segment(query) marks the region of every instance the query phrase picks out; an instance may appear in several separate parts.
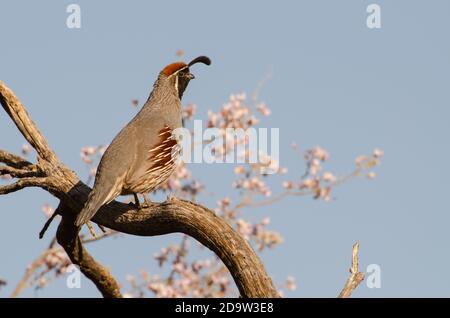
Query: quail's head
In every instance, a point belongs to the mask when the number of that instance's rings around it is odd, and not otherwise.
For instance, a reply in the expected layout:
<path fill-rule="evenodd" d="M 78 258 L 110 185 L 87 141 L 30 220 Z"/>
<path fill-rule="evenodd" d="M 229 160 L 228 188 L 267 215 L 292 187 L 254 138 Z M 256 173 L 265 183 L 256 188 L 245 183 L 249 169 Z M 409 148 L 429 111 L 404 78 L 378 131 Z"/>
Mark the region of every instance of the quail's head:
<path fill-rule="evenodd" d="M 185 90 L 189 84 L 190 80 L 194 79 L 195 77 L 190 71 L 191 66 L 197 63 L 202 63 L 206 65 L 210 65 L 211 61 L 208 57 L 204 56 L 199 56 L 191 61 L 191 62 L 187 64 L 183 62 L 178 62 L 170 64 L 163 69 L 159 75 L 164 76 L 169 80 L 170 80 L 172 84 L 175 88 L 178 93 L 179 98 L 181 99 Z"/>

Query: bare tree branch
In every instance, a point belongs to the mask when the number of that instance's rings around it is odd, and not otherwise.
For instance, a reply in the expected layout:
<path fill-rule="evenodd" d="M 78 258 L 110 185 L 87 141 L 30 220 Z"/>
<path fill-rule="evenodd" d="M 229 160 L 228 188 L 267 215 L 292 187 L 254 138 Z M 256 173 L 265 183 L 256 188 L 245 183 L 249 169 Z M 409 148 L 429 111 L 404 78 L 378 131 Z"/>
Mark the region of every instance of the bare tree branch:
<path fill-rule="evenodd" d="M 74 264 L 78 265 L 82 273 L 93 282 L 101 293 L 106 298 L 122 298 L 119 285 L 108 270 L 94 259 L 85 249 L 78 235 L 79 229 L 73 225 L 73 218 L 65 218 L 63 212 L 63 217 L 58 227 L 56 235 L 58 243 L 64 248 L 70 259 Z"/>
<path fill-rule="evenodd" d="M 150 236 L 181 232 L 191 236 L 215 252 L 225 264 L 233 277 L 242 297 L 279 297 L 278 293 L 266 272 L 263 265 L 247 241 L 242 237 L 225 221 L 207 208 L 192 202 L 172 198 L 162 203 L 155 203 L 137 210 L 132 206 L 114 201 L 100 210 L 94 218 L 94 222 L 120 232 L 143 236 Z M 58 242 L 64 249 L 73 263 L 79 266 L 81 271 L 95 284 L 104 297 L 121 297 L 119 286 L 108 270 L 94 260 L 83 246 L 78 235 L 80 229 L 74 226 L 74 220 L 86 201 L 90 188 L 80 181 L 74 172 L 60 162 L 14 93 L 0 80 L 0 102 L 23 135 L 38 154 L 37 168 L 43 175 L 39 178 L 21 178 L 15 183 L 0 188 L 0 194 L 5 194 L 31 186 L 39 186 L 61 200 L 56 212 L 62 216 L 56 235 Z M 0 155 L 0 160 L 13 167 L 20 168 L 18 157 L 6 156 L 3 151 Z"/>
<path fill-rule="evenodd" d="M 32 121 L 25 108 L 12 91 L 0 80 L 0 102 L 7 113 L 11 118 L 19 130 L 25 138 L 36 151 L 41 158 L 53 163 L 58 161 L 55 154 L 50 148 L 46 140 L 40 132 L 34 122 Z"/>
<path fill-rule="evenodd" d="M 364 279 L 365 275 L 363 272 L 359 272 L 358 265 L 359 260 L 358 262 L 359 245 L 357 241 L 353 246 L 352 253 L 352 261 L 350 271 L 350 275 L 338 297 L 341 298 L 346 298 L 350 297 L 352 293 Z"/>
<path fill-rule="evenodd" d="M 26 167 L 32 166 L 32 164 L 25 159 L 19 156 L 0 149 L 0 162 L 2 162 L 6 164 L 11 167 L 20 169 Z"/>
<path fill-rule="evenodd" d="M 23 169 L 0 165 L 0 176 L 3 175 L 9 175 L 12 177 L 17 178 L 22 177 L 20 178 L 27 177 L 38 177 L 40 174 L 36 166 L 32 165 L 27 168 Z"/>
<path fill-rule="evenodd" d="M 20 178 L 17 182 L 3 186 L 0 186 L 0 195 L 11 193 L 22 189 L 26 187 L 39 187 L 44 188 L 44 189 L 48 187 L 48 178 L 43 178 L 28 177 L 24 178 Z"/>

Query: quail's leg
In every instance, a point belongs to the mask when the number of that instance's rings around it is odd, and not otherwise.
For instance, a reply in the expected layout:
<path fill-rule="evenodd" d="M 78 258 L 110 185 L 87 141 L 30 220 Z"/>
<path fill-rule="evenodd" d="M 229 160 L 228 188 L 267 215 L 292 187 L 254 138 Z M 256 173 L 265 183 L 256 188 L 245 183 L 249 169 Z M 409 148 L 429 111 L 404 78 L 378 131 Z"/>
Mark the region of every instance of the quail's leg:
<path fill-rule="evenodd" d="M 140 204 L 139 199 L 136 193 L 133 193 L 134 198 L 135 202 L 135 206 L 139 209 L 141 207 Z"/>
<path fill-rule="evenodd" d="M 145 204 L 146 206 L 150 206 L 152 203 L 152 202 L 149 197 L 148 193 L 143 193 L 142 195 L 144 199 Z"/>
<path fill-rule="evenodd" d="M 97 237 L 96 233 L 89 220 L 86 224 L 90 232 L 90 233 L 95 240 Z"/>

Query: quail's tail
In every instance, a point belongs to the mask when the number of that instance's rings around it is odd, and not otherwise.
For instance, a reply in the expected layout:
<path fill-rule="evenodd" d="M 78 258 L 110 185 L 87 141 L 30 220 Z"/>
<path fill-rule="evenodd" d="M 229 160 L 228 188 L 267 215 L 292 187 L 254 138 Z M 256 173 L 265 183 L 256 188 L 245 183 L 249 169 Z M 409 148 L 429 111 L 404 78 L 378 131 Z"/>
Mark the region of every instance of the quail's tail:
<path fill-rule="evenodd" d="M 84 224 L 90 220 L 93 217 L 103 204 L 105 200 L 105 196 L 100 193 L 98 193 L 95 189 L 90 192 L 90 193 L 84 207 L 80 213 L 77 216 L 75 223 L 76 226 L 80 226 Z"/>

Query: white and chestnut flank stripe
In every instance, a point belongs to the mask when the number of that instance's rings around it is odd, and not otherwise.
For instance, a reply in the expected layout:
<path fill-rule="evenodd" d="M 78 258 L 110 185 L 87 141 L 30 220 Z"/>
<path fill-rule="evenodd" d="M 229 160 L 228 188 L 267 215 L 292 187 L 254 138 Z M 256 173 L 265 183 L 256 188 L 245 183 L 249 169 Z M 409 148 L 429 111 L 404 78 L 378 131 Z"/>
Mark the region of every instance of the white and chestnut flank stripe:
<path fill-rule="evenodd" d="M 133 193 L 147 193 L 152 191 L 161 184 L 167 180 L 174 171 L 177 165 L 177 162 L 180 156 L 180 152 L 181 148 L 175 137 L 172 133 L 172 129 L 167 126 L 164 129 L 160 130 L 158 135 L 160 139 L 158 143 L 153 148 L 149 150 L 147 159 L 150 163 L 149 167 L 139 179 L 131 185 Z"/>

